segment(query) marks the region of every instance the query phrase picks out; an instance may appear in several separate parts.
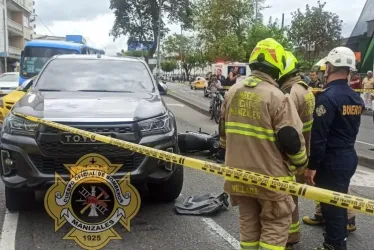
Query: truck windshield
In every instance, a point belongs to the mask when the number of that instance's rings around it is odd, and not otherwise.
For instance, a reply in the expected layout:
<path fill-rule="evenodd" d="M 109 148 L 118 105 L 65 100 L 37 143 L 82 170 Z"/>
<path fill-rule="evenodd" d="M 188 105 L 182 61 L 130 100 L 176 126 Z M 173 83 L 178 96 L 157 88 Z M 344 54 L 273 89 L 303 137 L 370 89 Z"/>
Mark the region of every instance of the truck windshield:
<path fill-rule="evenodd" d="M 38 74 L 49 59 L 55 55 L 64 54 L 79 54 L 79 52 L 75 50 L 57 48 L 39 47 L 25 47 L 24 54 L 23 58 L 21 62 L 21 74 L 23 78 L 30 78 Z"/>
<path fill-rule="evenodd" d="M 149 93 L 153 92 L 155 87 L 152 80 L 150 73 L 142 62 L 133 61 L 111 60 L 81 59 L 56 59 L 51 61 L 40 75 L 35 87 L 41 91 L 64 91 L 99 92 L 116 92 Z"/>

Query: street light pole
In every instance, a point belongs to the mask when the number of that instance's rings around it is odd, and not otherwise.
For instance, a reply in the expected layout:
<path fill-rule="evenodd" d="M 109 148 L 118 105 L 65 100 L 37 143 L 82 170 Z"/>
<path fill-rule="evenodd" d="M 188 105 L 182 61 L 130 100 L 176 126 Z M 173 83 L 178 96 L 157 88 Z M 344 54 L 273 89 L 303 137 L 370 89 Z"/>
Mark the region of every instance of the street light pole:
<path fill-rule="evenodd" d="M 156 73 L 158 77 L 160 74 L 160 47 L 161 47 L 160 43 L 161 29 L 162 13 L 162 9 L 163 1 L 160 1 L 159 11 L 158 26 L 158 31 L 157 42 L 158 46 L 157 55 L 157 71 Z"/>

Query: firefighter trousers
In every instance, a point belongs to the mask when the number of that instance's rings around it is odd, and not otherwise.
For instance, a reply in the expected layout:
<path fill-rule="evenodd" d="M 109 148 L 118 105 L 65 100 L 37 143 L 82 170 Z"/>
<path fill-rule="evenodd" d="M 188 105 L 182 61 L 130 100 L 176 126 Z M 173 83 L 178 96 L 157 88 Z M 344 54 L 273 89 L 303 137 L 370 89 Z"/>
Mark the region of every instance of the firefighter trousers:
<path fill-rule="evenodd" d="M 294 201 L 291 196 L 288 196 L 286 200 L 278 201 L 271 201 L 262 199 L 243 196 L 233 196 L 231 198 L 231 202 L 233 206 L 239 206 L 240 239 L 241 250 L 277 250 L 282 249 L 286 246 L 290 227 L 292 219 L 292 213 L 295 207 Z"/>
<path fill-rule="evenodd" d="M 289 234 L 287 243 L 294 244 L 298 243 L 300 241 L 301 237 L 300 227 L 299 214 L 298 197 L 296 196 L 292 196 L 293 199 L 295 204 L 295 208 L 292 214 L 292 221 L 291 225 L 289 229 Z"/>

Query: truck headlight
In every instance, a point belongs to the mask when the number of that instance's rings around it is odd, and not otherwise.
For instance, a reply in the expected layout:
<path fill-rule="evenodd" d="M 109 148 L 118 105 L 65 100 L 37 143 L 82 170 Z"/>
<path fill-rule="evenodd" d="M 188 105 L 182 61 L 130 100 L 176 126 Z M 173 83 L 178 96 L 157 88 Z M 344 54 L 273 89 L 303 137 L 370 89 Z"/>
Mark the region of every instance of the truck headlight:
<path fill-rule="evenodd" d="M 35 134 L 39 125 L 40 124 L 32 122 L 20 117 L 16 116 L 11 113 L 9 113 L 4 122 L 4 131 L 9 134 L 22 135 L 27 135 L 31 136 Z"/>
<path fill-rule="evenodd" d="M 158 134 L 166 133 L 171 131 L 172 126 L 170 117 L 167 115 L 160 117 L 142 121 L 138 123 L 140 127 L 143 136 Z"/>

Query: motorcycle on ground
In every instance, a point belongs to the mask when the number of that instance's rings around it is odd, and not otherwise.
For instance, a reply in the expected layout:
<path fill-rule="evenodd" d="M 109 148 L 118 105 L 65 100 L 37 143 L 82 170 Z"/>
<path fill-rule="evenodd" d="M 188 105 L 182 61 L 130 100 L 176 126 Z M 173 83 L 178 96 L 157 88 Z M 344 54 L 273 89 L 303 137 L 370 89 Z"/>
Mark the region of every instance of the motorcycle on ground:
<path fill-rule="evenodd" d="M 178 133 L 178 142 L 179 148 L 181 153 L 194 153 L 208 151 L 211 155 L 207 158 L 216 160 L 218 162 L 224 161 L 224 152 L 220 145 L 220 138 L 218 133 L 210 134 L 205 132 L 201 132 L 201 128 L 196 132 L 190 131 L 186 131 L 186 133 Z"/>

